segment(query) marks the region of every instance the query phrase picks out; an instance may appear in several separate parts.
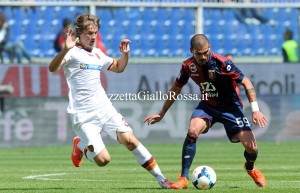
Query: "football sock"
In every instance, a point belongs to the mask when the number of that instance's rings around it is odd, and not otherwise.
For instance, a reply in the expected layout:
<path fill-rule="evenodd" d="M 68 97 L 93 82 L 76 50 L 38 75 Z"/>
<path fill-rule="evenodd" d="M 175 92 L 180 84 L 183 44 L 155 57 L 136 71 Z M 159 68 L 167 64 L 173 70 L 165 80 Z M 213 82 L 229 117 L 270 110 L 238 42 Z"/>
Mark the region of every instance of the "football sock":
<path fill-rule="evenodd" d="M 157 178 L 157 180 L 165 179 L 155 159 L 145 147 L 140 143 L 137 148 L 132 151 L 138 163 L 150 173 L 155 177 Z"/>
<path fill-rule="evenodd" d="M 83 143 L 80 141 L 79 142 L 77 145 L 78 148 L 83 152 L 84 152 L 85 147 Z"/>
<path fill-rule="evenodd" d="M 184 142 L 182 152 L 182 171 L 181 176 L 185 176 L 188 180 L 189 178 L 189 171 L 193 161 L 195 155 L 196 149 L 196 144 L 198 137 L 192 136 L 191 137 L 188 133 L 187 135 Z"/>
<path fill-rule="evenodd" d="M 244 156 L 246 160 L 245 166 L 246 170 L 253 170 L 254 168 L 254 163 L 257 157 L 258 153 L 258 151 L 257 151 L 253 154 L 248 153 L 245 149 L 244 154 Z"/>
<path fill-rule="evenodd" d="M 96 163 L 94 159 L 95 155 L 96 154 L 89 152 L 91 151 L 87 151 L 86 154 L 86 158 L 90 161 L 94 163 Z"/>

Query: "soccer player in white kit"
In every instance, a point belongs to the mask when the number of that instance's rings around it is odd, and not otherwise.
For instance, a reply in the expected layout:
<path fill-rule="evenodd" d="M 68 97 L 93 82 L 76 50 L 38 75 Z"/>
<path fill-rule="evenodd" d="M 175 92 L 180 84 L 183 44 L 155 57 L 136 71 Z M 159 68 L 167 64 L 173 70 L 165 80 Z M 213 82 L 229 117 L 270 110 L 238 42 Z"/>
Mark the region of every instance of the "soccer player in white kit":
<path fill-rule="evenodd" d="M 53 59 L 49 65 L 49 71 L 54 72 L 63 68 L 69 89 L 69 103 L 67 111 L 71 118 L 74 130 L 77 136 L 73 141 L 73 148 L 71 156 L 73 164 L 77 167 L 81 166 L 83 154 L 92 162 L 100 166 L 104 166 L 110 162 L 110 155 L 105 146 L 101 137 L 101 132 L 106 132 L 113 138 L 123 145 L 132 152 L 138 163 L 147 170 L 155 177 L 162 188 L 169 188 L 172 183 L 164 177 L 155 159 L 134 135 L 132 129 L 128 125 L 122 115 L 118 113 L 107 96 L 100 82 L 100 71 L 104 68 L 117 73 L 122 73 L 128 64 L 130 48 L 129 44 L 131 40 L 125 39 L 121 40 L 119 49 L 122 54 L 119 59 L 114 59 L 106 55 L 99 49 L 94 46 L 95 44 L 97 33 L 100 27 L 99 20 L 96 16 L 88 14 L 82 14 L 77 17 L 75 27 L 75 38 L 71 29 L 68 29 L 65 46 Z"/>

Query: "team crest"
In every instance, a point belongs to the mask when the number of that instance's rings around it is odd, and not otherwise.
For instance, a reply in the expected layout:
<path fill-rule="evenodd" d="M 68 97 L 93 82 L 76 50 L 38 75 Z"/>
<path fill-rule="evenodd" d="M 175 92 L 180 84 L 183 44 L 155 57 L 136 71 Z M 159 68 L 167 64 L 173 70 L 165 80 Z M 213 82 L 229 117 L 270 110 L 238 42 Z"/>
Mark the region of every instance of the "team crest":
<path fill-rule="evenodd" d="M 189 66 L 190 71 L 193 73 L 195 73 L 197 70 L 197 66 L 193 63 L 192 62 Z"/>
<path fill-rule="evenodd" d="M 209 79 L 214 80 L 216 76 L 215 74 L 215 70 L 208 70 L 208 75 Z"/>

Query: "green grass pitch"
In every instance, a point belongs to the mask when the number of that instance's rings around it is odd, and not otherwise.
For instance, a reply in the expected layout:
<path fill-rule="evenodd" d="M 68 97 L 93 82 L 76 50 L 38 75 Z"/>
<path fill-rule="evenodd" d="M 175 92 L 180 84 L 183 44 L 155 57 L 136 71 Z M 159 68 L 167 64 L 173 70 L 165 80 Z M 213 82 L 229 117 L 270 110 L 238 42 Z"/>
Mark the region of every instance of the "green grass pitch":
<path fill-rule="evenodd" d="M 125 193 L 123 192 L 145 193 L 172 192 L 180 190 L 170 190 L 161 189 L 153 177 L 140 166 L 136 162 L 132 154 L 120 145 L 109 145 L 107 147 L 111 154 L 112 160 L 107 166 L 100 168 L 90 162 L 84 158 L 83 165 L 79 168 L 75 168 L 72 164 L 70 159 L 71 145 L 67 147 L 16 148 L 0 148 L 0 193 L 10 192 L 17 193 L 41 192 L 45 193 L 49 192 L 68 193 Z M 247 193 L 265 192 L 274 193 L 300 193 L 300 142 L 258 142 L 259 148 L 259 156 L 256 165 L 265 174 L 268 184 L 266 188 L 258 188 L 246 173 L 243 168 L 244 159 L 243 154 L 243 149 L 240 143 L 234 144 L 224 141 L 198 141 L 197 148 L 197 153 L 192 168 L 194 168 L 199 165 L 209 165 L 217 172 L 217 183 L 212 189 L 206 191 L 221 193 L 226 192 L 230 193 L 234 192 Z M 180 171 L 181 163 L 181 144 L 144 144 L 155 157 L 164 175 L 172 181 L 175 181 Z M 188 190 L 181 190 L 183 192 L 197 192 L 201 191 L 194 188 L 190 182 Z"/>

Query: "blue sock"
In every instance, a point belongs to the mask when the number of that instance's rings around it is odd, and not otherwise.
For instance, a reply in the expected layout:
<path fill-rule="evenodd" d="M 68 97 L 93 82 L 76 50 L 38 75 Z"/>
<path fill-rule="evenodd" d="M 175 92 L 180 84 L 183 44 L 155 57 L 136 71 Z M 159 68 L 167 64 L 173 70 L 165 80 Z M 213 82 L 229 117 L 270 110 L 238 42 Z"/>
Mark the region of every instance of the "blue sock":
<path fill-rule="evenodd" d="M 198 137 L 192 136 L 191 137 L 188 133 L 187 135 L 184 142 L 182 152 L 182 171 L 181 176 L 185 176 L 188 180 L 189 178 L 189 171 L 193 161 L 196 151 L 196 144 Z"/>
<path fill-rule="evenodd" d="M 257 158 L 258 152 L 257 150 L 254 154 L 250 154 L 245 150 L 244 152 L 244 156 L 246 160 L 245 166 L 246 170 L 253 170 L 254 168 L 254 163 Z"/>

